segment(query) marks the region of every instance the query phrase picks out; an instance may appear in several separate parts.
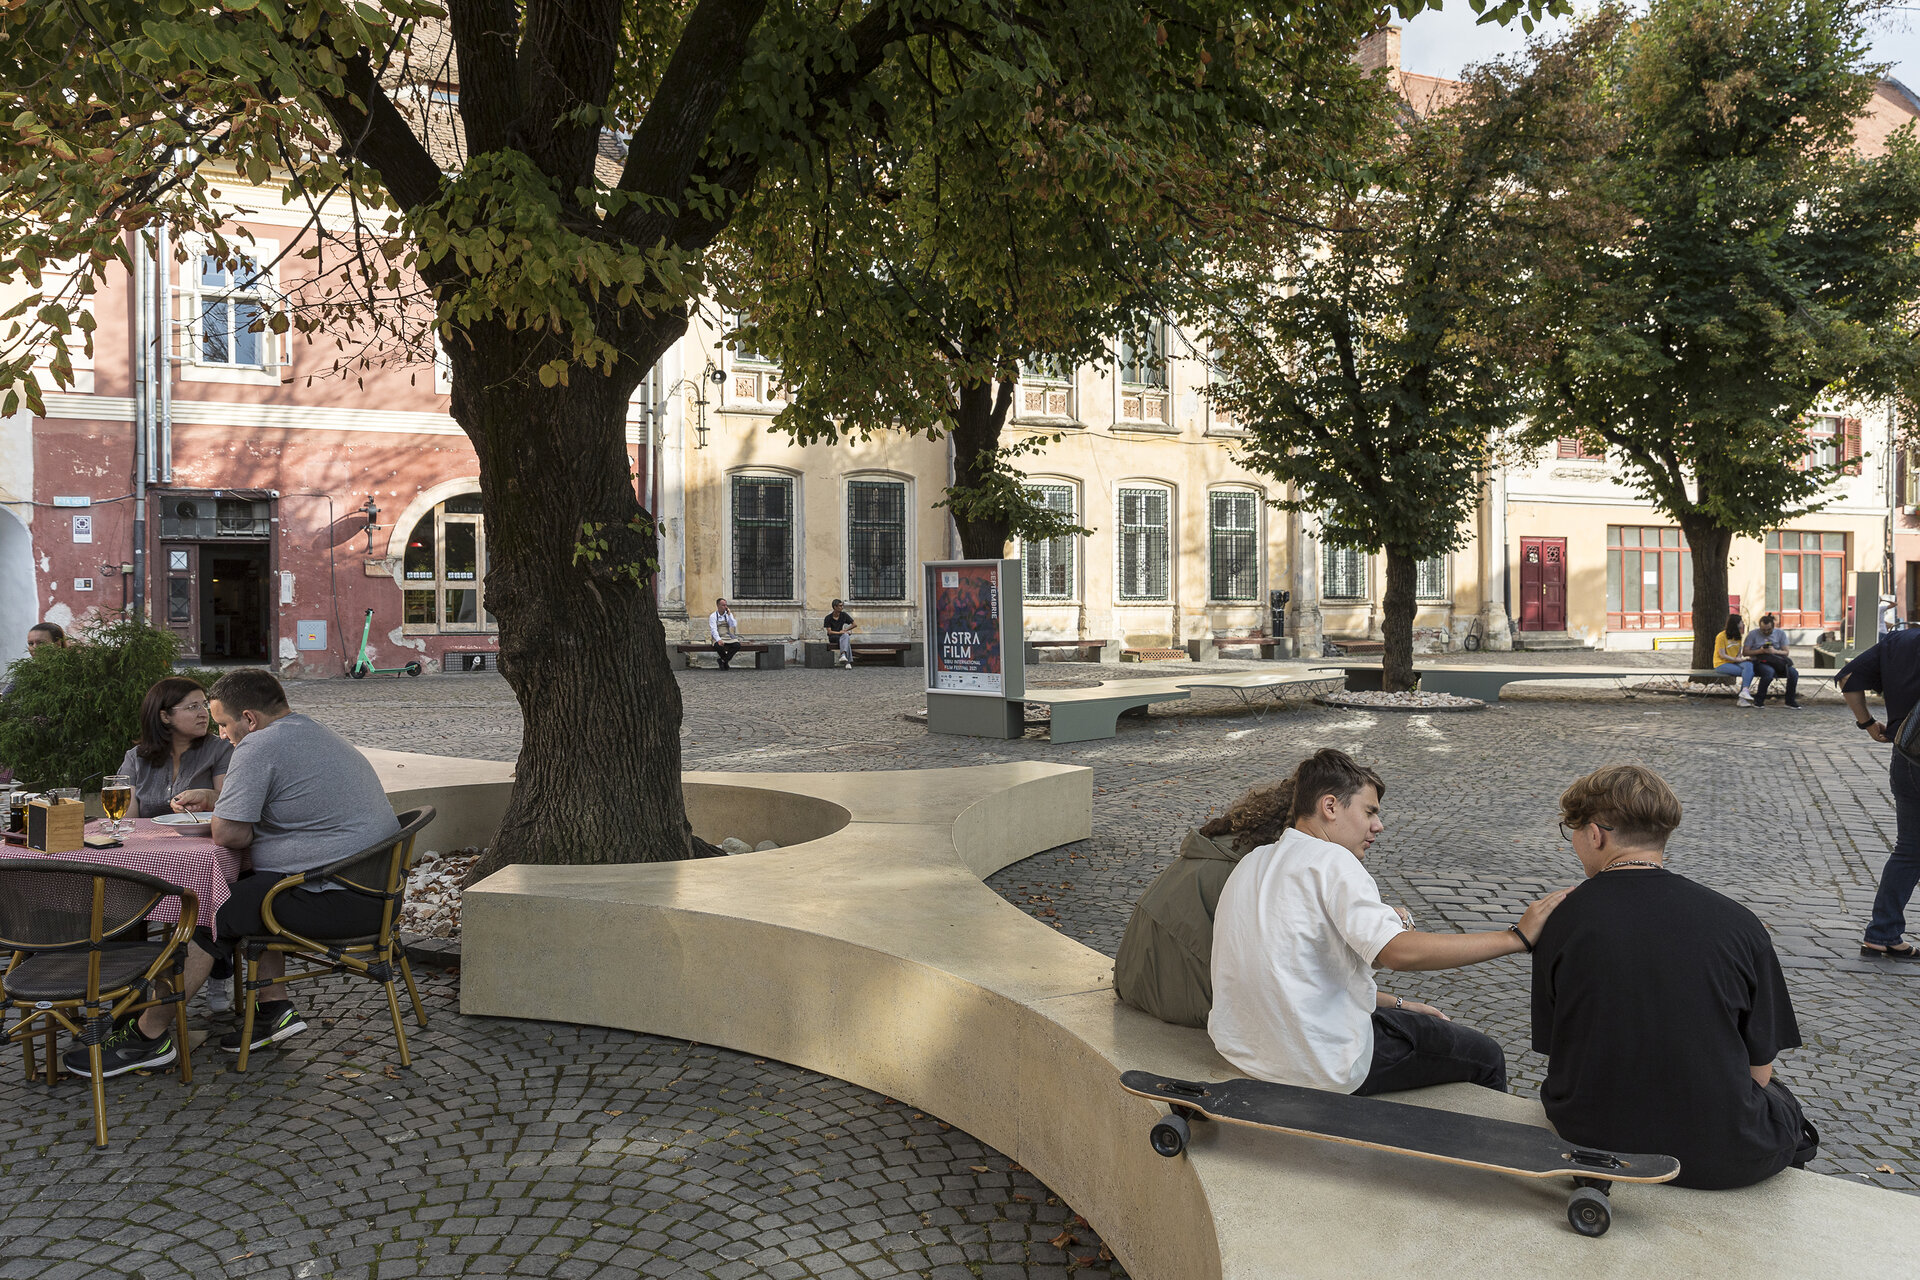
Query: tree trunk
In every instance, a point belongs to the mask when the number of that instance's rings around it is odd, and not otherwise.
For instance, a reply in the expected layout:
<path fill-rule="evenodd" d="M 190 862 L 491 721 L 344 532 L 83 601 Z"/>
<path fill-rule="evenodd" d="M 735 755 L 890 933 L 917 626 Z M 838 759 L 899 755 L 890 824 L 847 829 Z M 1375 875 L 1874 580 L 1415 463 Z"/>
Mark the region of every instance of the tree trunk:
<path fill-rule="evenodd" d="M 1012 402 L 1014 383 L 991 381 L 960 386 L 953 434 L 955 490 L 985 491 L 994 481 L 1001 432 Z M 970 509 L 959 503 L 954 510 L 963 556 L 969 559 L 996 559 L 1006 556 L 1011 523 L 1004 509 L 992 506 Z"/>
<path fill-rule="evenodd" d="M 1386 550 L 1386 584 L 1382 604 L 1382 633 L 1383 637 L 1382 686 L 1386 691 L 1406 691 L 1414 688 L 1412 629 L 1417 606 L 1416 599 L 1417 561 L 1410 553 L 1390 546 Z"/>
<path fill-rule="evenodd" d="M 1719 635 L 1723 633 L 1730 612 L 1728 605 L 1729 559 L 1732 533 L 1705 520 L 1681 518 L 1680 523 L 1691 550 L 1694 588 L 1692 603 L 1693 633 L 1692 668 L 1709 669 L 1714 666 L 1713 653 Z"/>
<path fill-rule="evenodd" d="M 576 364 L 569 384 L 545 389 L 529 373 L 545 357 L 527 334 L 476 333 L 472 350 L 456 350 L 454 413 L 476 446 L 491 567 L 485 578 L 487 605 L 500 625 L 500 666 L 520 705 L 525 730 L 511 797 L 496 840 L 471 873 L 473 881 L 511 863 L 586 864 L 675 860 L 697 856 L 685 812 L 681 781 L 681 698 L 670 667 L 653 584 L 658 548 L 651 519 L 636 498 L 624 441 L 625 408 L 638 376 L 600 376 Z M 498 370 L 526 371 L 502 380 Z"/>

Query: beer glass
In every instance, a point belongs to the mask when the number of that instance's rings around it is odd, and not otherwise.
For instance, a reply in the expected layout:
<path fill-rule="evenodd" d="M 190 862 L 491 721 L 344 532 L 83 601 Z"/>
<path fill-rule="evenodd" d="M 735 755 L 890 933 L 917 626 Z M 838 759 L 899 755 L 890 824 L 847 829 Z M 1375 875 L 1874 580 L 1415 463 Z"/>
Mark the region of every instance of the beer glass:
<path fill-rule="evenodd" d="M 130 775 L 108 775 L 103 780 L 100 795 L 102 809 L 111 822 L 111 834 L 117 838 L 123 833 L 122 820 L 131 805 L 133 796 L 133 781 Z"/>

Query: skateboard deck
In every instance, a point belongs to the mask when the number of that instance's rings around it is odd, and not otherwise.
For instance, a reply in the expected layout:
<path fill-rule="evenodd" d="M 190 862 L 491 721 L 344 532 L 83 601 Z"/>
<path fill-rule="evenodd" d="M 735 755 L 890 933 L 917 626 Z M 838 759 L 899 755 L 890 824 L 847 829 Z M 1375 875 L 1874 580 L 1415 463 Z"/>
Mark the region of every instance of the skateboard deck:
<path fill-rule="evenodd" d="M 1610 1226 L 1610 1208 L 1605 1193 L 1611 1182 L 1656 1183 L 1672 1180 L 1680 1171 L 1679 1161 L 1666 1155 L 1623 1153 L 1579 1147 L 1545 1128 L 1403 1103 L 1247 1079 L 1212 1082 L 1187 1081 L 1131 1070 L 1120 1077 L 1124 1091 L 1170 1105 L 1173 1114 L 1155 1124 L 1149 1138 L 1158 1153 L 1172 1158 L 1185 1149 L 1193 1116 L 1535 1179 L 1566 1177 L 1576 1182 L 1568 1218 L 1581 1234 L 1600 1235 Z"/>

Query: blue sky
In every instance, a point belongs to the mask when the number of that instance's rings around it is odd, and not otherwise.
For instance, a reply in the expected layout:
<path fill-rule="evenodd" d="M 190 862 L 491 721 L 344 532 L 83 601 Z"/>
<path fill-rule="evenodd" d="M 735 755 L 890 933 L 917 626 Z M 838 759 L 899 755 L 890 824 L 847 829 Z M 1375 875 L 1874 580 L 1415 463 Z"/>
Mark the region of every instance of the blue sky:
<path fill-rule="evenodd" d="M 1519 52 L 1526 39 L 1517 21 L 1504 28 L 1494 25 L 1476 26 L 1477 17 L 1466 0 L 1446 0 L 1443 10 L 1425 12 L 1403 25 L 1402 67 L 1409 72 L 1455 77 L 1465 65 L 1498 55 Z M 1892 64 L 1890 74 L 1920 92 L 1920 0 L 1913 0 L 1914 8 L 1886 12 L 1872 28 L 1874 59 Z"/>

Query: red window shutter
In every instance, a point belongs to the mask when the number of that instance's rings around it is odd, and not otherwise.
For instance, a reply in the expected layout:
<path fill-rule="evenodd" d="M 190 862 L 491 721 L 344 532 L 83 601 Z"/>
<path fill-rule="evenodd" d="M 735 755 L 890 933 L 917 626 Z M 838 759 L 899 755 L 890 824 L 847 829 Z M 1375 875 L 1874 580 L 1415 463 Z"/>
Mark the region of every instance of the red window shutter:
<path fill-rule="evenodd" d="M 1557 442 L 1557 458 L 1562 459 L 1571 459 L 1578 456 L 1578 443 L 1574 438 L 1566 437 L 1560 437 Z"/>
<path fill-rule="evenodd" d="M 1861 474 L 1862 440 L 1862 419 L 1850 417 L 1842 419 L 1841 432 L 1842 438 L 1840 456 L 1845 465 L 1845 473 L 1852 475 Z"/>

